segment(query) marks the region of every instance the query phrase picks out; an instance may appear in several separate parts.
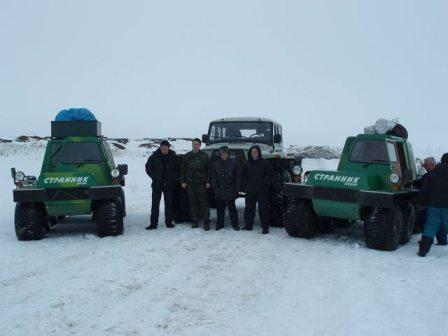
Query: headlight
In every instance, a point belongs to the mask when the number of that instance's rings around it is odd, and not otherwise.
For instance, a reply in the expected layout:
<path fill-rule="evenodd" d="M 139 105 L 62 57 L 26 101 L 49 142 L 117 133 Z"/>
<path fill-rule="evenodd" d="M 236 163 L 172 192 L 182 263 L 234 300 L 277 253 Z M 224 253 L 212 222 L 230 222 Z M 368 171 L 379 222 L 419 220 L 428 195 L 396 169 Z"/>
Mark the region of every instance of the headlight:
<path fill-rule="evenodd" d="M 400 176 L 398 174 L 394 173 L 392 173 L 389 178 L 390 182 L 393 184 L 397 184 L 400 180 Z"/>
<path fill-rule="evenodd" d="M 25 175 L 24 173 L 19 171 L 19 173 L 18 171 L 15 175 L 15 180 L 18 181 L 23 181 L 25 179 Z"/>
<path fill-rule="evenodd" d="M 115 178 L 119 177 L 120 173 L 118 169 L 115 168 L 111 170 L 111 175 L 114 179 Z"/>
<path fill-rule="evenodd" d="M 303 171 L 303 168 L 301 166 L 297 165 L 293 167 L 293 171 L 292 169 L 294 175 L 301 175 Z"/>

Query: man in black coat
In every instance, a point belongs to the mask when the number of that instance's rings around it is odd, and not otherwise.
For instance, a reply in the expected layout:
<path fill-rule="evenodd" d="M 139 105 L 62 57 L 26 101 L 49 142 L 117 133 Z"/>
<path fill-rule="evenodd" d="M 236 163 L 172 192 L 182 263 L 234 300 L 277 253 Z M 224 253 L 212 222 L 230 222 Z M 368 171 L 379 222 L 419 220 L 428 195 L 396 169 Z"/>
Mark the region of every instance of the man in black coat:
<path fill-rule="evenodd" d="M 156 229 L 158 224 L 160 200 L 163 192 L 165 207 L 165 223 L 167 228 L 174 228 L 173 219 L 173 195 L 176 188 L 179 183 L 180 168 L 179 161 L 174 151 L 170 149 L 170 144 L 167 140 L 163 140 L 159 148 L 149 157 L 145 166 L 147 175 L 152 179 L 152 201 L 150 225 L 145 228 L 148 230 Z"/>
<path fill-rule="evenodd" d="M 424 257 L 429 251 L 433 242 L 434 237 L 442 225 L 448 228 L 448 153 L 445 153 L 442 157 L 441 161 L 432 172 L 429 173 L 427 177 L 423 182 L 422 188 L 420 190 L 421 197 L 425 200 L 428 206 L 427 213 L 427 218 L 424 227 L 424 229 L 420 243 L 418 255 Z"/>
<path fill-rule="evenodd" d="M 251 147 L 248 153 L 248 160 L 243 167 L 241 176 L 242 182 L 242 188 L 246 195 L 246 206 L 244 215 L 245 225 L 243 229 L 249 231 L 253 229 L 256 205 L 258 202 L 258 210 L 263 234 L 269 233 L 270 212 L 269 197 L 269 188 L 271 184 L 273 174 L 273 170 L 270 162 L 262 158 L 260 147 L 257 145 Z"/>
<path fill-rule="evenodd" d="M 435 169 L 437 163 L 434 157 L 428 157 L 424 159 L 422 166 L 427 172 L 419 179 L 413 182 L 413 185 L 419 189 L 421 189 L 424 182 L 428 177 L 431 172 Z M 442 225 L 436 235 L 437 245 L 447 245 L 447 233 L 445 227 Z M 418 212 L 417 221 L 417 225 L 422 232 L 426 221 L 427 213 L 427 208 Z"/>
<path fill-rule="evenodd" d="M 235 204 L 235 201 L 238 195 L 240 188 L 240 168 L 238 162 L 235 160 L 230 158 L 228 148 L 224 146 L 220 148 L 220 158 L 213 163 L 212 172 L 212 180 L 211 178 L 213 192 L 217 202 L 217 221 L 216 230 L 224 229 L 224 218 L 226 206 L 228 208 L 231 224 L 234 230 L 239 231 L 238 216 Z"/>

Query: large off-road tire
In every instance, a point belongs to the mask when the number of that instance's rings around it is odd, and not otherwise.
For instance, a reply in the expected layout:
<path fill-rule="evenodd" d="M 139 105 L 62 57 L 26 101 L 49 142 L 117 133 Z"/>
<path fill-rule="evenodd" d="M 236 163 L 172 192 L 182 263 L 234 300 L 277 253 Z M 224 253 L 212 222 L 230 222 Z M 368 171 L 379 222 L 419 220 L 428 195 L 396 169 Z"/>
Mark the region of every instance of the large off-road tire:
<path fill-rule="evenodd" d="M 283 187 L 284 183 L 291 182 L 292 180 L 290 173 L 287 170 L 275 171 L 272 182 L 272 186 L 270 189 L 270 217 L 271 215 L 270 225 L 276 227 L 284 227 L 284 215 L 286 203 L 286 199 L 283 195 Z"/>
<path fill-rule="evenodd" d="M 123 189 L 121 189 L 120 194 L 120 201 L 122 210 L 123 218 L 126 217 L 127 214 L 126 209 L 126 203 L 125 194 Z"/>
<path fill-rule="evenodd" d="M 401 207 L 402 215 L 403 213 L 403 218 L 402 231 L 400 239 L 400 244 L 404 244 L 408 243 L 412 236 L 413 235 L 415 223 L 416 223 L 417 215 L 414 205 L 411 203 L 407 203 Z"/>
<path fill-rule="evenodd" d="M 406 128 L 402 125 L 400 124 L 396 124 L 394 128 L 386 133 L 389 135 L 391 135 L 403 138 L 404 139 L 408 139 L 408 132 Z"/>
<path fill-rule="evenodd" d="M 367 247 L 374 249 L 388 251 L 393 251 L 398 248 L 402 232 L 403 215 L 399 207 L 387 208 L 381 208 L 375 207 L 364 222 L 364 237 Z"/>
<path fill-rule="evenodd" d="M 333 223 L 333 219 L 329 217 L 326 217 L 318 216 L 319 230 L 319 232 L 325 234 L 330 233 L 334 231 L 336 227 L 335 226 Z"/>
<path fill-rule="evenodd" d="M 314 211 L 310 202 L 306 202 L 302 200 L 293 198 L 289 198 L 287 204 L 285 211 L 285 223 L 284 221 L 285 228 L 288 234 L 293 237 L 307 238 L 311 238 L 318 234 L 319 230 L 319 225 L 318 218 Z"/>
<path fill-rule="evenodd" d="M 98 236 L 102 237 L 109 236 L 117 236 L 122 234 L 124 230 L 123 222 L 123 218 L 121 206 L 118 202 L 110 201 L 105 201 L 99 205 L 98 209 L 96 209 L 97 230 Z"/>
<path fill-rule="evenodd" d="M 336 228 L 346 228 L 350 226 L 351 225 L 351 221 L 347 219 L 335 218 L 332 219 L 333 223 Z"/>
<path fill-rule="evenodd" d="M 43 205 L 39 204 L 29 203 L 17 203 L 15 211 L 15 230 L 18 240 L 39 240 L 45 237 L 46 231 L 45 226 L 46 228 L 46 217 Z"/>

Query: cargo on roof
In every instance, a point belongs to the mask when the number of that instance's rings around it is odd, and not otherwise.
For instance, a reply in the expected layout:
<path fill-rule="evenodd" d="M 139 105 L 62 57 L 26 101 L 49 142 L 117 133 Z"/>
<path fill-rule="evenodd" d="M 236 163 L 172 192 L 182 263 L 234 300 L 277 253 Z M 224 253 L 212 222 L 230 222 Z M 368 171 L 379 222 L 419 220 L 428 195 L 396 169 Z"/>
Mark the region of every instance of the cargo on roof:
<path fill-rule="evenodd" d="M 54 121 L 51 122 L 51 136 L 54 138 L 64 138 L 72 136 L 79 136 L 83 137 L 88 136 L 101 136 L 101 124 L 92 112 L 85 108 L 72 108 L 63 110 L 58 113 Z"/>

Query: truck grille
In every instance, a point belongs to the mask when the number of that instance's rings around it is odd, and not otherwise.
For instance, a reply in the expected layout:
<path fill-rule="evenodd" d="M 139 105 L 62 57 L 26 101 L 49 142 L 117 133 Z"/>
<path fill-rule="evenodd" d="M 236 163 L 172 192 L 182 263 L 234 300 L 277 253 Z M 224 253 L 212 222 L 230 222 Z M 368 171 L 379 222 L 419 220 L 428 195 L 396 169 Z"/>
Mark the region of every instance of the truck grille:
<path fill-rule="evenodd" d="M 68 188 L 60 189 L 62 188 L 50 189 L 46 189 L 45 192 L 45 199 L 48 201 L 60 201 L 80 199 L 88 199 L 89 197 L 89 188 L 87 187 L 83 187 L 81 188 Z"/>

